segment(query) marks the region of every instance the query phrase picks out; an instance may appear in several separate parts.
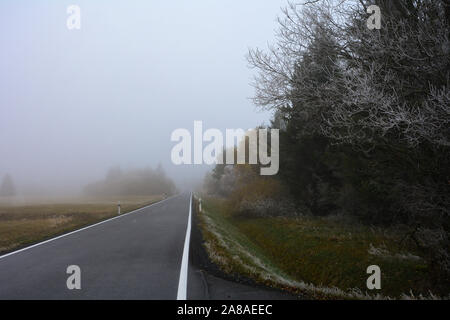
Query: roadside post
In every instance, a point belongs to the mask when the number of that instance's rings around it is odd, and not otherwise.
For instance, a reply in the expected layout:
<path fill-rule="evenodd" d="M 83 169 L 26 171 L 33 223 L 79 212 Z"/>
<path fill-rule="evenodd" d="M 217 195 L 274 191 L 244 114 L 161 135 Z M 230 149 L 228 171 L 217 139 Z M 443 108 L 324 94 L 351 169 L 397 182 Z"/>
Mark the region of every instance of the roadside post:
<path fill-rule="evenodd" d="M 199 211 L 201 214 L 202 210 L 202 200 L 203 199 L 199 198 Z"/>
<path fill-rule="evenodd" d="M 117 204 L 118 210 L 118 215 L 122 214 L 121 213 L 121 205 L 119 200 L 118 202 L 118 206 Z"/>

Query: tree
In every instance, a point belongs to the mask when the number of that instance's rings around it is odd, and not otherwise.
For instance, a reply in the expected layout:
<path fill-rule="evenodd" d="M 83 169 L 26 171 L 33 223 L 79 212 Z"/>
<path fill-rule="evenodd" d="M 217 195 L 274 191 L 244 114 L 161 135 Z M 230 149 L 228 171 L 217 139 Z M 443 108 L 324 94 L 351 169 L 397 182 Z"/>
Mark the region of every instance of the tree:
<path fill-rule="evenodd" d="M 383 12 L 383 25 L 381 30 L 369 30 L 366 25 L 367 14 L 365 10 L 369 2 L 363 1 L 336 2 L 332 1 L 320 1 L 301 7 L 292 3 L 284 12 L 284 17 L 279 19 L 280 28 L 277 34 L 277 42 L 265 52 L 258 49 L 250 51 L 248 57 L 250 65 L 260 71 L 254 82 L 255 90 L 254 102 L 263 108 L 273 108 L 282 112 L 289 121 L 288 126 L 294 144 L 312 135 L 321 136 L 329 146 L 337 145 L 347 150 L 348 145 L 356 152 L 352 155 L 361 161 L 356 161 L 372 182 L 379 176 L 391 176 L 383 194 L 381 184 L 377 189 L 381 191 L 380 197 L 392 198 L 393 204 L 397 211 L 393 216 L 407 216 L 413 220 L 425 214 L 448 215 L 449 202 L 448 198 L 450 171 L 450 92 L 449 88 L 450 68 L 449 18 L 445 14 L 449 12 L 449 5 L 444 1 L 418 1 L 409 0 L 397 1 L 381 0 L 377 2 Z M 395 184 L 396 192 L 391 192 Z"/>
<path fill-rule="evenodd" d="M 109 181 L 116 181 L 122 178 L 123 172 L 120 166 L 116 166 L 109 169 L 106 176 L 106 180 Z"/>
<path fill-rule="evenodd" d="M 442 0 L 376 0 L 382 11 L 382 25 L 380 30 L 370 30 L 365 23 L 369 15 L 365 10 L 372 1 L 322 1 L 310 2 L 306 5 L 289 4 L 279 21 L 276 43 L 264 51 L 259 49 L 249 50 L 248 61 L 258 72 L 253 84 L 255 88 L 254 102 L 263 109 L 276 109 L 287 122 L 287 131 L 280 136 L 280 175 L 295 196 L 315 214 L 339 210 L 345 214 L 352 214 L 369 223 L 408 223 L 416 232 L 412 233 L 422 248 L 430 253 L 432 264 L 446 266 L 450 275 L 450 257 L 441 252 L 449 252 L 450 178 L 450 40 L 450 3 Z M 419 234 L 435 234 L 439 241 L 419 240 Z"/>
<path fill-rule="evenodd" d="M 0 196 L 8 197 L 15 196 L 16 194 L 16 190 L 12 179 L 10 175 L 8 174 L 6 174 L 3 178 L 2 183 L 0 187 Z"/>

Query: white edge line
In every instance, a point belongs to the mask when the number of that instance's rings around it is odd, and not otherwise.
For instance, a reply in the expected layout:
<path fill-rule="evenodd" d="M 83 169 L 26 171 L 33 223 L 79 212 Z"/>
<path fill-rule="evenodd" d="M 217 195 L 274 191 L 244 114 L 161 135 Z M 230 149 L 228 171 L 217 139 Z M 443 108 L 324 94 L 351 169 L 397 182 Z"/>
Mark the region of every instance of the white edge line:
<path fill-rule="evenodd" d="M 89 225 L 80 229 L 75 230 L 47 240 L 37 243 L 21 249 L 8 253 L 4 255 L 0 256 L 0 260 L 11 255 L 25 251 L 33 248 L 53 241 L 70 235 L 102 224 L 113 220 L 118 219 L 137 212 L 148 208 L 154 205 L 160 204 L 166 201 L 180 195 L 175 195 L 168 198 L 159 201 L 138 209 L 129 212 L 112 218 L 107 219 L 91 225 Z"/>
<path fill-rule="evenodd" d="M 192 199 L 192 191 L 190 197 L 189 212 L 187 228 L 184 246 L 181 266 L 180 273 L 178 288 L 177 296 L 177 300 L 186 300 L 187 292 L 187 279 L 188 275 L 187 273 L 188 269 L 189 253 L 189 249 L 191 229 Z"/>

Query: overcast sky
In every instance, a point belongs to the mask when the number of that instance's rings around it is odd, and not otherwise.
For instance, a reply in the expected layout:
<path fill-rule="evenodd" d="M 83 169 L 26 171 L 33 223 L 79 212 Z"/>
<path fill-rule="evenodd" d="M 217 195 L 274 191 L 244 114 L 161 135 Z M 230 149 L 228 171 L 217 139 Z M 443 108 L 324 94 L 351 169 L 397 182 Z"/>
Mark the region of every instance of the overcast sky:
<path fill-rule="evenodd" d="M 155 166 L 159 161 L 176 181 L 183 183 L 199 173 L 170 165 L 170 151 L 175 143 L 170 141 L 170 133 L 177 128 L 186 128 L 193 131 L 193 120 L 203 120 L 204 128 L 251 128 L 269 120 L 271 114 L 258 111 L 249 99 L 254 92 L 250 84 L 253 71 L 248 68 L 245 56 L 249 47 L 264 47 L 272 40 L 280 7 L 287 5 L 285 0 L 176 0 L 118 1 L 74 0 L 70 1 L 2 0 L 0 6 L 0 177 L 9 172 L 20 187 L 28 184 L 58 187 L 64 186 L 79 187 L 86 183 L 103 177 L 109 167 L 119 165 L 123 168 Z M 67 7 L 70 3 L 81 7 L 81 30 L 67 30 Z"/>

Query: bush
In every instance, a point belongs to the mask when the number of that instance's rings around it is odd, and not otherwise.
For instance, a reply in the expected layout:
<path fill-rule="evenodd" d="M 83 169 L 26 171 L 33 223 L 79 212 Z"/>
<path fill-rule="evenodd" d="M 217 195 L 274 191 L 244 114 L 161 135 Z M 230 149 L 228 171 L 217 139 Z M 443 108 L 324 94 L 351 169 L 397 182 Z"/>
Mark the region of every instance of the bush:
<path fill-rule="evenodd" d="M 297 214 L 296 208 L 293 203 L 287 198 L 282 199 L 268 198 L 261 198 L 254 200 L 248 200 L 244 198 L 240 203 L 234 215 L 236 216 L 251 217 L 264 217 L 285 216 L 283 217 L 296 216 Z"/>

